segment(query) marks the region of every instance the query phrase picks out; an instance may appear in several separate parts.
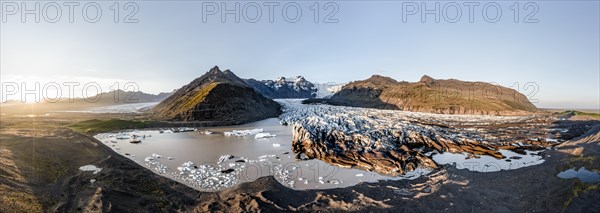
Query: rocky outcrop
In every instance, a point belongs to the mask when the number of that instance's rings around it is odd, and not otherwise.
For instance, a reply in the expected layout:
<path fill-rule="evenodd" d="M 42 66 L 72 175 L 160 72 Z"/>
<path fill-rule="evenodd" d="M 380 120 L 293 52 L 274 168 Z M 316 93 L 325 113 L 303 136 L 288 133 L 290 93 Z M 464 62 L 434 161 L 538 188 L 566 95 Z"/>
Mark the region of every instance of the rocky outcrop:
<path fill-rule="evenodd" d="M 306 98 L 313 98 L 317 95 L 317 90 L 316 86 L 312 83 L 308 81 L 302 76 L 297 76 L 297 77 L 288 79 L 284 77 L 281 77 L 277 80 L 266 80 L 244 79 L 245 82 L 256 91 L 261 94 L 268 98 L 275 99 L 284 99 L 291 98 L 295 99 Z"/>
<path fill-rule="evenodd" d="M 271 117 L 275 117 L 280 113 L 280 108 L 279 104 L 257 93 L 241 79 L 232 72 L 228 70 L 222 71 L 216 66 L 204 75 L 196 79 L 189 84 L 184 86 L 159 104 L 152 110 L 158 118 L 166 120 L 189 121 L 218 121 L 222 123 L 235 124 L 251 122 Z"/>
<path fill-rule="evenodd" d="M 338 105 L 386 109 L 392 109 L 419 112 L 426 112 L 444 114 L 500 115 L 522 115 L 533 114 L 539 110 L 522 94 L 515 90 L 497 85 L 483 82 L 469 82 L 452 79 L 446 80 L 435 79 L 426 75 L 421 78 L 419 82 L 398 82 L 388 77 L 375 75 L 365 80 L 352 82 L 346 85 L 337 93 L 324 102 L 334 105 Z"/>

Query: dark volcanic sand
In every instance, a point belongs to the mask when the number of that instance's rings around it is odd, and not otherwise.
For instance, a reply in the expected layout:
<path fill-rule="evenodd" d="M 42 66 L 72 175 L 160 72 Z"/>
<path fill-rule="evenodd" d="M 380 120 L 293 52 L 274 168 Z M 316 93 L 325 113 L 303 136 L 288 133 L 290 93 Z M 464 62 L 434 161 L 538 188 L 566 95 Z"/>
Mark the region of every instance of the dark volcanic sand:
<path fill-rule="evenodd" d="M 451 166 L 444 166 L 428 175 L 414 180 L 390 181 L 375 183 L 363 183 L 352 187 L 336 189 L 296 191 L 283 186 L 271 177 L 264 177 L 222 192 L 206 193 L 199 192 L 179 183 L 157 175 L 126 158 L 115 153 L 91 137 L 74 132 L 64 127 L 75 120 L 80 119 L 82 115 L 63 115 L 59 117 L 52 116 L 30 120 L 3 116 L 0 127 L 0 164 L 0 212 L 35 212 L 39 211 L 76 212 L 87 210 L 109 212 L 118 212 L 233 211 L 287 211 L 291 210 L 306 211 L 344 211 L 435 212 L 440 211 L 463 212 L 479 212 L 483 211 L 506 212 L 542 211 L 547 212 L 587 212 L 600 210 L 600 191 L 597 184 L 580 183 L 577 179 L 560 179 L 555 175 L 569 168 L 585 166 L 588 170 L 597 172 L 600 168 L 599 156 L 600 125 L 597 121 L 584 123 L 574 122 L 568 125 L 591 137 L 583 138 L 579 135 L 555 149 L 544 152 L 546 162 L 542 164 L 515 170 L 490 173 L 480 173 L 458 170 Z M 97 174 L 79 171 L 79 166 L 93 164 L 103 169 Z M 90 184 L 92 178 L 98 181 Z"/>

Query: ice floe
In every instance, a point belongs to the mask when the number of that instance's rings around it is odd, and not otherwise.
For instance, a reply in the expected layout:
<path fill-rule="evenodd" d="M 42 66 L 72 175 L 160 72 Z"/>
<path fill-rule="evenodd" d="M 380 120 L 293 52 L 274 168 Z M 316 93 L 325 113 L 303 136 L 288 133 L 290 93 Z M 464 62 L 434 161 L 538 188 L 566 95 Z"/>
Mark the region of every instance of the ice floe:
<path fill-rule="evenodd" d="M 249 130 L 235 130 L 224 132 L 224 135 L 227 136 L 233 136 L 242 137 L 251 135 L 255 135 L 263 132 L 263 129 L 251 129 Z"/>
<path fill-rule="evenodd" d="M 219 158 L 218 163 L 223 163 L 228 160 L 234 158 L 234 156 L 230 155 L 223 155 Z"/>
<path fill-rule="evenodd" d="M 275 137 L 276 135 L 268 133 L 258 133 L 255 135 L 255 139 L 261 139 Z"/>

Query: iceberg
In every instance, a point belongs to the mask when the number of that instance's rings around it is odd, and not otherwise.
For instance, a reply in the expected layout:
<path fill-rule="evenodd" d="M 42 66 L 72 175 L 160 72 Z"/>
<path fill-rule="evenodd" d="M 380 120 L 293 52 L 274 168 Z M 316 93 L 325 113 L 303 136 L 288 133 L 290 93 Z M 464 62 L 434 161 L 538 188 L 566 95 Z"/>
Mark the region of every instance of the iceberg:
<path fill-rule="evenodd" d="M 269 133 L 259 133 L 255 135 L 255 139 L 261 139 L 274 137 L 277 136 Z"/>
<path fill-rule="evenodd" d="M 234 156 L 230 155 L 224 155 L 220 156 L 220 157 L 218 161 L 218 163 L 223 163 L 228 160 L 234 158 Z"/>
<path fill-rule="evenodd" d="M 263 132 L 263 129 L 253 129 L 249 130 L 234 130 L 226 132 L 224 132 L 224 135 L 227 136 L 233 136 L 242 137 L 250 135 L 255 135 Z"/>

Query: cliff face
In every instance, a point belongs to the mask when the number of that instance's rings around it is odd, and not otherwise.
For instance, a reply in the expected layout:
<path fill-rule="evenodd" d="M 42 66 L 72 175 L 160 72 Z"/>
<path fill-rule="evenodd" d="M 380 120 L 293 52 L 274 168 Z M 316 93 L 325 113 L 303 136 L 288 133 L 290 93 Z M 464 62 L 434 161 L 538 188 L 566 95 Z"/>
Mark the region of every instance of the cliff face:
<path fill-rule="evenodd" d="M 353 82 L 345 86 L 328 101 L 329 104 L 383 109 L 393 109 L 409 111 L 437 113 L 444 114 L 502 115 L 519 115 L 530 114 L 538 110 L 529 100 L 526 96 L 513 89 L 482 82 L 469 82 L 452 79 L 446 80 L 434 79 L 428 76 L 423 76 L 419 82 L 398 82 L 391 78 L 376 75 L 366 80 Z"/>
<path fill-rule="evenodd" d="M 271 117 L 276 117 L 280 112 L 280 108 L 279 104 L 257 93 L 242 80 L 229 70 L 222 71 L 216 66 L 202 76 L 194 80 L 189 84 L 182 87 L 173 94 L 156 106 L 153 111 L 158 118 L 167 120 L 190 121 L 215 121 L 229 123 L 243 123 L 255 121 Z"/>

